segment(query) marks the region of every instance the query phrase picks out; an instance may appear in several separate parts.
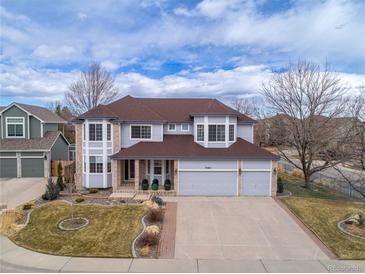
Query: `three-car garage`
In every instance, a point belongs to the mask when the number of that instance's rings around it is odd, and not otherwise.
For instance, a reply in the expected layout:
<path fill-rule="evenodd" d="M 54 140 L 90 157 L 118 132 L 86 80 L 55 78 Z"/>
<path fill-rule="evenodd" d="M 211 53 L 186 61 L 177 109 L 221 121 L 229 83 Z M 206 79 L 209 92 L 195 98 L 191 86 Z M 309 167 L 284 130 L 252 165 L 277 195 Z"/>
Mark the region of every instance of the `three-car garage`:
<path fill-rule="evenodd" d="M 199 160 L 179 160 L 179 180 L 178 195 L 195 196 L 271 196 L 272 170 L 272 160 L 223 160 L 219 161 Z"/>

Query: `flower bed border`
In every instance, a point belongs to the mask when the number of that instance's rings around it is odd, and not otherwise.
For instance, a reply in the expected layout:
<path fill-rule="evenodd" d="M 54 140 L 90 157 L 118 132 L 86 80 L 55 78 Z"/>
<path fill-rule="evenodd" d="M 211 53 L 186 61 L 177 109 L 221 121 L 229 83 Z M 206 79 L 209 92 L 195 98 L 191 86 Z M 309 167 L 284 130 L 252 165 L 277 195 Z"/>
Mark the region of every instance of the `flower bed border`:
<path fill-rule="evenodd" d="M 60 221 L 57 226 L 58 228 L 64 231 L 76 231 L 81 229 L 85 227 L 89 224 L 89 220 L 87 218 L 83 217 L 76 217 L 74 218 L 67 218 Z M 76 228 L 66 228 L 62 226 L 62 223 L 66 221 L 67 220 L 71 220 L 73 219 L 81 219 L 85 221 L 86 222 L 82 225 Z"/>
<path fill-rule="evenodd" d="M 365 237 L 363 237 L 359 235 L 353 234 L 350 232 L 344 229 L 341 225 L 345 223 L 345 222 L 351 218 L 351 216 L 337 223 L 337 228 L 344 233 L 353 237 L 359 238 L 363 240 L 365 240 Z"/>

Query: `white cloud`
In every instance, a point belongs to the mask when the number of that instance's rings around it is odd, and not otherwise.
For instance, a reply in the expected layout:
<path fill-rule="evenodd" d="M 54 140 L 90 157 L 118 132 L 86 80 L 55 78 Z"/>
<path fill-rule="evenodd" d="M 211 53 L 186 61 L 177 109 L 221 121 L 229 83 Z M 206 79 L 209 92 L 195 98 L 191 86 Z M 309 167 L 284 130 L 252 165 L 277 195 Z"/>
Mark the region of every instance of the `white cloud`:
<path fill-rule="evenodd" d="M 66 45 L 62 46 L 51 46 L 43 44 L 34 49 L 33 56 L 47 59 L 58 60 L 62 59 L 65 60 L 69 60 L 76 56 L 77 55 L 77 51 L 74 47 Z"/>
<path fill-rule="evenodd" d="M 83 13 L 84 12 L 79 12 L 77 15 L 78 18 L 82 21 L 86 19 L 88 17 L 87 14 Z"/>

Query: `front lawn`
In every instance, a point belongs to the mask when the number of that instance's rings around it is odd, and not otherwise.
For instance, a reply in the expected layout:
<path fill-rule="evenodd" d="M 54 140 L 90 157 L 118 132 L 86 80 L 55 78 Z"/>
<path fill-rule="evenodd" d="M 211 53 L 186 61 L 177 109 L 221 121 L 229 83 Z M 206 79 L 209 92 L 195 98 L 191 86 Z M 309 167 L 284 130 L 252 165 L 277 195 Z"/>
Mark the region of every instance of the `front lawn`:
<path fill-rule="evenodd" d="M 341 259 L 365 259 L 365 240 L 359 239 L 342 233 L 337 227 L 337 223 L 342 220 L 347 216 L 352 213 L 359 210 L 365 211 L 365 204 L 354 202 L 339 194 L 337 194 L 326 188 L 320 188 L 313 190 L 309 190 L 302 188 L 303 180 L 287 175 L 280 174 L 283 180 L 285 188 L 292 192 L 293 196 L 280 198 L 311 230 L 315 232 L 326 245 Z"/>
<path fill-rule="evenodd" d="M 132 257 L 131 249 L 132 243 L 135 238 L 142 230 L 141 219 L 145 212 L 144 206 L 134 205 L 100 206 L 96 205 L 73 205 L 74 217 L 86 217 L 89 221 L 89 225 L 77 231 L 62 231 L 57 226 L 60 221 L 71 216 L 71 206 L 63 202 L 53 202 L 33 210 L 29 224 L 24 228 L 9 238 L 20 246 L 36 251 L 56 255 L 75 256 L 110 257 Z"/>

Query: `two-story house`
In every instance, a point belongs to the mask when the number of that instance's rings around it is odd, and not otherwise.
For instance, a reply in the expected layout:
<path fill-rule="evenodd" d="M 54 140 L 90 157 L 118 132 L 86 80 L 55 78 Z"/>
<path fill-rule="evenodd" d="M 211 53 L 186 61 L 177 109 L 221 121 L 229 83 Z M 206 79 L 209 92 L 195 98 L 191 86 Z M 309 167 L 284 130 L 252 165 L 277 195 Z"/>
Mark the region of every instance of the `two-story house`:
<path fill-rule="evenodd" d="M 37 106 L 17 103 L 13 103 L 5 107 L 0 107 L 0 177 L 49 177 L 51 172 L 50 167 L 51 160 L 68 160 L 68 147 L 69 143 L 58 129 L 59 124 L 63 124 L 67 122 L 54 113 L 45 108 Z"/>
<path fill-rule="evenodd" d="M 150 185 L 153 179 L 157 179 L 162 190 L 166 178 L 172 182 L 173 192 L 177 195 L 234 196 L 244 195 L 261 196 L 276 195 L 276 169 L 278 157 L 253 144 L 253 128 L 255 121 L 214 99 L 165 99 L 137 98 L 127 96 L 108 105 L 100 105 L 74 119 L 76 131 L 76 182 L 78 187 L 93 188 L 105 188 L 112 187 L 114 192 L 130 191 L 135 192 L 141 191 L 141 181 L 147 179 Z"/>

